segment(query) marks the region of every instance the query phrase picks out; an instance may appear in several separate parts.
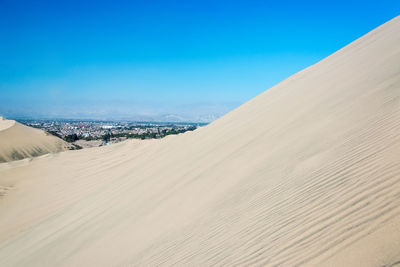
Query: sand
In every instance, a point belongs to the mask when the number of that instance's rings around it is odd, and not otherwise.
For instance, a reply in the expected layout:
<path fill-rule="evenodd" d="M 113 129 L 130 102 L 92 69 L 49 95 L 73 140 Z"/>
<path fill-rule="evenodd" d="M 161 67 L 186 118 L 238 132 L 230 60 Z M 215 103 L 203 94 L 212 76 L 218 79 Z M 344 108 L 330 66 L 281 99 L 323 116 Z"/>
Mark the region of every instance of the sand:
<path fill-rule="evenodd" d="M 14 120 L 10 120 L 4 119 L 4 118 L 0 116 L 0 132 L 9 128 L 15 125 L 15 121 Z"/>
<path fill-rule="evenodd" d="M 243 266 L 393 266 L 400 262 L 400 16 L 380 27 L 320 62 L 296 74 L 208 126 L 187 133 L 158 140 L 144 141 L 132 140 L 109 146 L 52 154 L 31 160 L 0 164 L 0 184 L 4 192 L 0 200 L 0 266 Z"/>
<path fill-rule="evenodd" d="M 88 141 L 80 139 L 76 141 L 72 144 L 77 145 L 81 147 L 84 148 L 98 147 L 106 145 L 104 140 L 92 140 Z"/>
<path fill-rule="evenodd" d="M 0 162 L 7 162 L 26 158 L 30 158 L 50 153 L 55 153 L 66 150 L 71 146 L 59 138 L 46 133 L 41 130 L 28 127 L 12 120 L 7 120 L 0 117 Z"/>

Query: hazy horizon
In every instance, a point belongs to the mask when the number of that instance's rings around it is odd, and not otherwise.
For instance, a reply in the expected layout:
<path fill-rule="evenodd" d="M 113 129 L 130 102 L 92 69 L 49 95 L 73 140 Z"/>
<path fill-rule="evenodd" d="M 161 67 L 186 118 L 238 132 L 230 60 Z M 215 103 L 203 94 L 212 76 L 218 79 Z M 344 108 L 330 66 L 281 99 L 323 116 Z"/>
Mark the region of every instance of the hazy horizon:
<path fill-rule="evenodd" d="M 188 3 L 183 1 L 142 3 L 134 1 L 129 3 L 123 2 L 113 5 L 101 1 L 94 4 L 71 1 L 67 3 L 16 1 L 0 1 L 0 97 L 3 101 L 0 107 L 0 115 L 13 118 L 125 119 L 134 120 L 210 122 L 232 110 L 293 74 L 315 63 L 397 15 L 395 6 L 400 6 L 400 2 L 387 0 L 378 2 L 374 1 L 338 1 L 298 3 L 294 1 L 284 3 L 220 1 L 204 1 L 197 3 Z"/>

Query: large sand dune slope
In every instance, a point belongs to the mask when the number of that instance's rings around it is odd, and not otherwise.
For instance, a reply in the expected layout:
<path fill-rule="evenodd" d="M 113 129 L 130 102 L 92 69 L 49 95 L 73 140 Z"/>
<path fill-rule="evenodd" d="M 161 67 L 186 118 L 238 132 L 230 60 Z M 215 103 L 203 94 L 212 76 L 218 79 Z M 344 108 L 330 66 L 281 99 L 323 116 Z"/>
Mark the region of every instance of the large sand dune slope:
<path fill-rule="evenodd" d="M 320 266 L 393 266 L 400 263 L 400 18 L 396 18 L 324 60 L 293 76 L 208 126 L 193 132 L 156 141 L 128 142 L 106 147 L 66 152 L 26 162 L 0 164 L 0 183 L 4 192 L 0 202 L 0 266 L 212 266 L 277 266 L 315 265 Z"/>
<path fill-rule="evenodd" d="M 32 128 L 21 124 L 12 120 L 7 120 L 0 117 L 0 163 L 43 155 L 49 153 L 54 153 L 66 150 L 69 146 L 66 142 L 41 130 Z"/>

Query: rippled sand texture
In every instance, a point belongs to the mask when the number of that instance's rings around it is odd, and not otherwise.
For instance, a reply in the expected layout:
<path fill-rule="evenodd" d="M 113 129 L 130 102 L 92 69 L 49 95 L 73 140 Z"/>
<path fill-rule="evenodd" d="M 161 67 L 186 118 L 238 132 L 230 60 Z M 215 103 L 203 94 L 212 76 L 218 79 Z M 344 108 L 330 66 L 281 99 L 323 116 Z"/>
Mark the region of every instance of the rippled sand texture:
<path fill-rule="evenodd" d="M 0 164 L 0 183 L 6 193 L 0 198 L 0 266 L 222 266 L 299 266 L 393 266 L 400 262 L 400 19 L 396 18 L 324 60 L 293 76 L 208 126 L 190 133 L 151 141 L 130 141 L 106 147 L 64 152 L 30 161 Z"/>

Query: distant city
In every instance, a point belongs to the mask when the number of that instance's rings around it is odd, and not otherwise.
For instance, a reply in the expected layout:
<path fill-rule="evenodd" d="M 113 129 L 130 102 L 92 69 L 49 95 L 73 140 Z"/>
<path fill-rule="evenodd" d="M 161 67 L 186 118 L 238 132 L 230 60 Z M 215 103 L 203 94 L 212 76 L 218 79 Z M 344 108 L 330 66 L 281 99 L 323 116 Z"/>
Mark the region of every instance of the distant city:
<path fill-rule="evenodd" d="M 141 139 L 153 139 L 162 138 L 168 135 L 183 133 L 187 131 L 192 131 L 202 126 L 206 126 L 206 123 L 186 123 L 146 122 L 112 121 L 70 120 L 30 120 L 17 120 L 22 124 L 43 130 L 64 140 L 72 144 L 75 149 L 91 147 L 96 147 L 120 142 L 130 138 Z"/>

